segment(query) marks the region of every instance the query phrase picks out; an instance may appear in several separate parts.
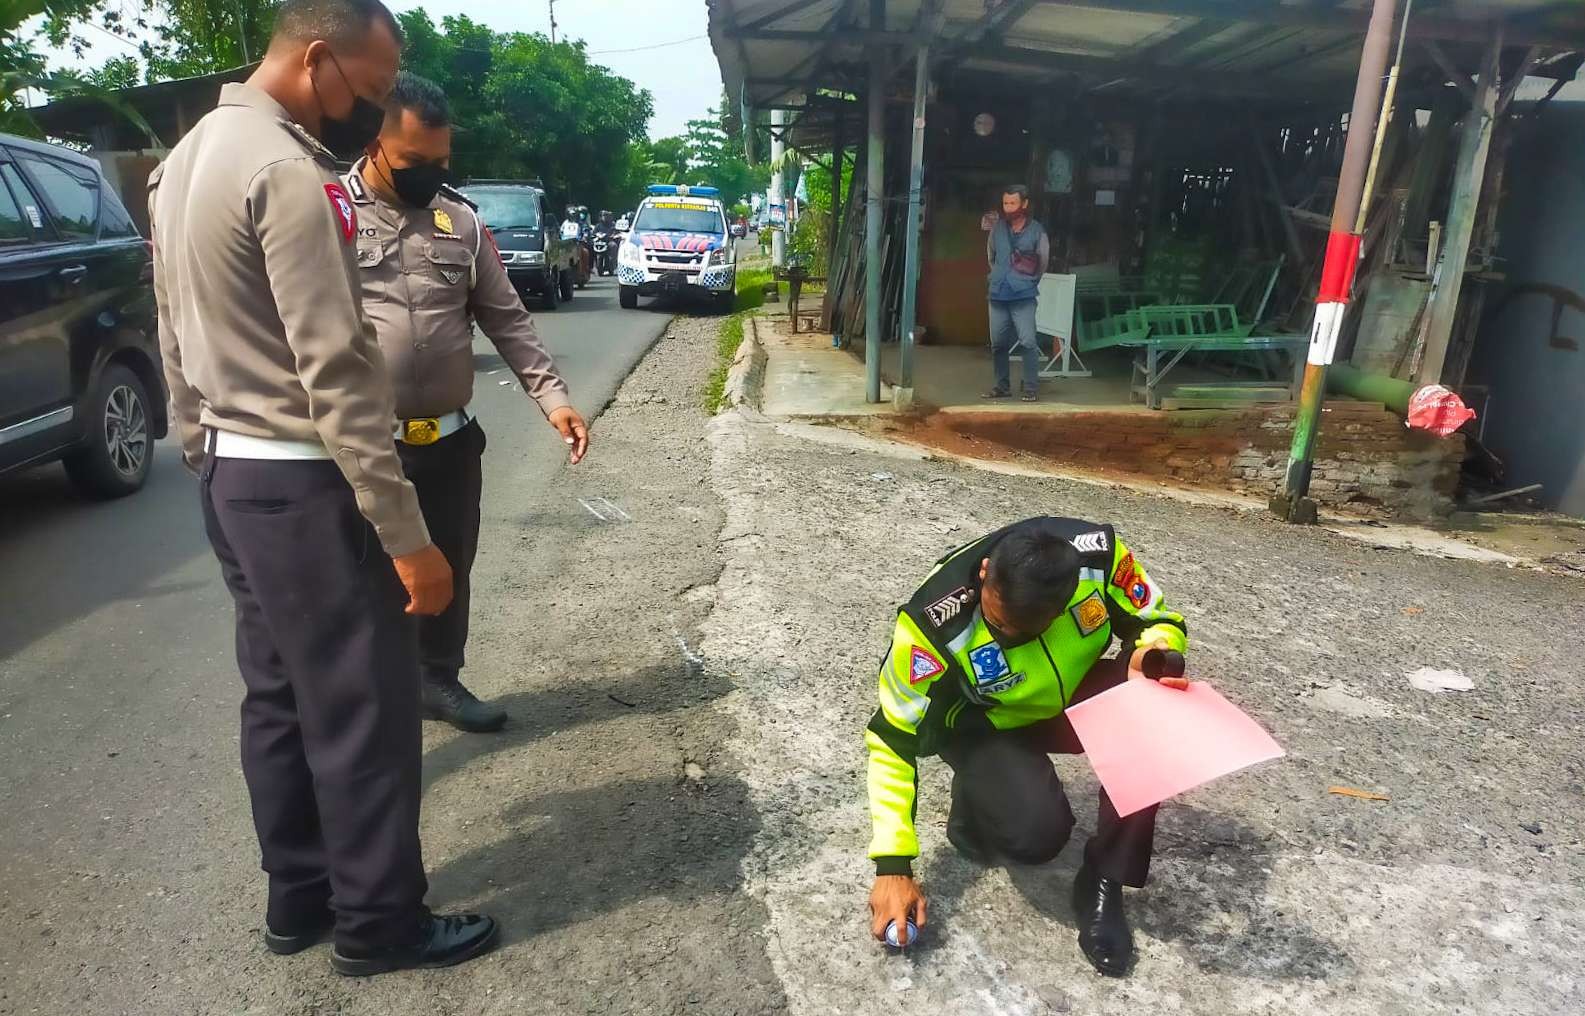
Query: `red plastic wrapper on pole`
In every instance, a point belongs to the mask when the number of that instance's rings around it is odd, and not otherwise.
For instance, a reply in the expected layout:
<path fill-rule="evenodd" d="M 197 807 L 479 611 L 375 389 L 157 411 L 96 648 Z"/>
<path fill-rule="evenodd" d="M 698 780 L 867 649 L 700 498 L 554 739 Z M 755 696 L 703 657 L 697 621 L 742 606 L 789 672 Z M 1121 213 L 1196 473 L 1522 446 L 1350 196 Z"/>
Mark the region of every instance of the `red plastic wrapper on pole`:
<path fill-rule="evenodd" d="M 1428 385 L 1415 392 L 1408 402 L 1407 421 L 1408 426 L 1444 437 L 1450 435 L 1478 414 L 1466 406 L 1457 394 L 1442 385 Z"/>

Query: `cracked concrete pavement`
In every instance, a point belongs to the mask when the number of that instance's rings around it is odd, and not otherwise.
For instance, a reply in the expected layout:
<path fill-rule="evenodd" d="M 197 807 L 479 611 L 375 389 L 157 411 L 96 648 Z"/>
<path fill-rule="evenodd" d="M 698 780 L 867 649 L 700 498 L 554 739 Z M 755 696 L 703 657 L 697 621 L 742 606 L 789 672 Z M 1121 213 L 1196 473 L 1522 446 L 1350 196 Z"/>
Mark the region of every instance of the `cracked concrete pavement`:
<path fill-rule="evenodd" d="M 1561 1013 L 1585 1009 L 1577 952 L 1585 924 L 1585 867 L 1581 855 L 1581 689 L 1568 636 L 1585 617 L 1585 585 L 1539 572 L 1372 547 L 1320 529 L 1292 529 L 1260 515 L 1090 482 L 989 472 L 867 437 L 733 412 L 712 423 L 713 476 L 726 507 L 717 608 L 704 623 L 706 659 L 735 685 L 722 702 L 737 719 L 731 753 L 756 763 L 742 775 L 761 818 L 744 870 L 746 887 L 769 912 L 767 951 L 794 1014 L 868 1014 L 897 1011 L 955 1014 L 1136 1013 Z M 917 868 L 932 903 L 926 940 L 907 956 L 887 955 L 866 938 L 864 907 L 869 880 L 861 730 L 874 706 L 873 670 L 889 635 L 892 612 L 945 550 L 1008 521 L 1045 512 L 1112 522 L 1191 622 L 1191 669 L 1264 722 L 1289 755 L 1187 794 L 1162 807 L 1151 886 L 1128 896 L 1141 954 L 1134 976 L 1120 983 L 1095 976 L 1077 950 L 1066 895 L 1093 817 L 1094 780 L 1082 758 L 1057 761 L 1081 822 L 1072 844 L 1048 867 L 984 870 L 955 855 L 943 838 L 950 771 L 937 759 L 923 763 L 919 817 L 924 858 Z M 1474 680 L 1471 693 L 1433 695 L 1411 688 L 1406 675 L 1423 665 L 1455 670 Z M 1336 784 L 1389 795 L 1382 803 L 1328 794 Z"/>

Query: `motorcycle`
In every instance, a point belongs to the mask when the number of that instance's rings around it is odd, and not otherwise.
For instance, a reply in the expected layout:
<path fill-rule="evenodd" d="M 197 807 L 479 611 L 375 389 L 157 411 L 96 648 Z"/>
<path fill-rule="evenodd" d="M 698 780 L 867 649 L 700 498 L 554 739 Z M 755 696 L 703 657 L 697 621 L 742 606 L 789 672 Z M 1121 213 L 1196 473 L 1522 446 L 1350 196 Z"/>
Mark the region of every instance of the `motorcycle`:
<path fill-rule="evenodd" d="M 617 250 L 619 239 L 614 233 L 596 232 L 592 241 L 592 250 L 597 274 L 603 276 L 615 274 L 617 261 Z"/>

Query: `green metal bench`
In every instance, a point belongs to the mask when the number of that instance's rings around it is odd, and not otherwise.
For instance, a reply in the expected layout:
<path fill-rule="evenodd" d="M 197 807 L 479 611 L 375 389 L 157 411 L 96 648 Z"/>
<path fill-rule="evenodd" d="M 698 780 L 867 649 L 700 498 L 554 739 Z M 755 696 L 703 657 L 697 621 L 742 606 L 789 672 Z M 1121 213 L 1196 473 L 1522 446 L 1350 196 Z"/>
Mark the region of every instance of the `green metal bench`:
<path fill-rule="evenodd" d="M 1303 362 L 1296 351 L 1309 343 L 1302 335 L 1253 335 L 1275 287 L 1284 260 L 1237 266 L 1214 291 L 1212 302 L 1194 303 L 1181 300 L 1148 300 L 1145 290 L 1129 290 L 1120 278 L 1117 286 L 1098 285 L 1079 299 L 1084 311 L 1074 325 L 1081 352 L 1116 347 L 1136 348 L 1131 394 L 1142 398 L 1150 409 L 1163 409 L 1162 382 L 1190 353 L 1233 352 L 1244 354 L 1287 349 L 1294 353 L 1295 367 L 1291 381 L 1283 388 L 1266 381 L 1225 381 L 1195 386 L 1187 401 L 1197 404 L 1216 403 L 1218 390 L 1235 403 L 1281 393 L 1284 401 L 1296 397 Z"/>

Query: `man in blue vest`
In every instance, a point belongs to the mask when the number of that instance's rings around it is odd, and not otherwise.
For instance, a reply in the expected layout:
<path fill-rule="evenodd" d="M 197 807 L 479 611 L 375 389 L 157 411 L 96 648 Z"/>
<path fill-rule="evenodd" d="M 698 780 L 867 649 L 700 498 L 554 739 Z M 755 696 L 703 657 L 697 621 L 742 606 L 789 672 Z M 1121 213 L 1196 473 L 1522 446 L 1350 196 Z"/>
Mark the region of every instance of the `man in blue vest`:
<path fill-rule="evenodd" d="M 988 399 L 1003 399 L 1011 396 L 1010 355 L 1014 347 L 1020 350 L 1022 358 L 1022 401 L 1037 401 L 1040 363 L 1036 334 L 1036 304 L 1039 283 L 1049 263 L 1049 241 L 1043 226 L 1028 214 L 1028 188 L 1020 183 L 1006 187 L 1002 196 L 1002 214 L 990 231 L 987 244 L 989 272 L 988 294 L 990 331 L 996 385 L 983 396 Z"/>

